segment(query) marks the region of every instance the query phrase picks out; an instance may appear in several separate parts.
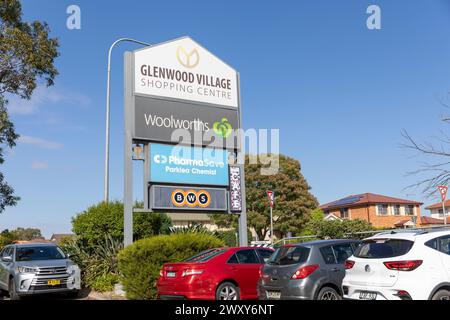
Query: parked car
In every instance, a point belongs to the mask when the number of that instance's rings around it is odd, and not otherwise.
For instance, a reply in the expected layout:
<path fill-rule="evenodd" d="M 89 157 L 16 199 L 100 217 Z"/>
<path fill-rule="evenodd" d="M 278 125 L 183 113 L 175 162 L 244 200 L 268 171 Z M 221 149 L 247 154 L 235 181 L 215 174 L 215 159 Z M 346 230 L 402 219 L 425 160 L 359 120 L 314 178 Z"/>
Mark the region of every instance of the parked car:
<path fill-rule="evenodd" d="M 234 247 L 232 248 L 219 248 L 207 250 L 187 259 L 182 262 L 165 264 L 160 272 L 160 277 L 157 283 L 158 296 L 162 299 L 193 299 L 224 300 L 257 299 L 256 285 L 259 277 L 259 269 L 263 264 L 272 254 L 274 250 L 270 248 L 248 247 Z"/>
<path fill-rule="evenodd" d="M 362 244 L 346 262 L 346 273 L 343 283 L 344 298 L 367 300 L 406 300 L 417 299 L 450 300 L 450 230 L 440 230 L 430 231 L 417 231 L 381 233 L 364 240 Z"/>
<path fill-rule="evenodd" d="M 75 296 L 80 288 L 80 268 L 70 260 L 59 247 L 54 244 L 42 243 L 33 243 L 31 244 L 16 244 L 5 246 L 0 252 L 0 289 L 8 292 L 12 300 L 16 300 L 23 296 L 28 295 L 46 293 L 59 293 L 64 292 Z"/>
<path fill-rule="evenodd" d="M 345 274 L 344 262 L 351 256 L 360 242 L 356 240 L 320 240 L 315 241 L 289 245 L 284 245 L 278 248 L 272 256 L 261 269 L 261 277 L 258 283 L 258 294 L 260 299 L 302 299 L 337 300 L 341 299 L 342 294 L 341 290 L 342 280 Z"/>

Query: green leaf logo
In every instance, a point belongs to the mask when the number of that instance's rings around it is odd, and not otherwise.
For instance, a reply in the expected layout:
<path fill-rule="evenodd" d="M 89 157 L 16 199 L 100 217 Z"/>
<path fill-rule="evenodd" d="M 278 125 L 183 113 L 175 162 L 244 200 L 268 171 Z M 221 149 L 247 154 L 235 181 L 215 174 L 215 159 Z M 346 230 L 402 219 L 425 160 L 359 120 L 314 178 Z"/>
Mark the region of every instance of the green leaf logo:
<path fill-rule="evenodd" d="M 222 118 L 222 120 L 214 123 L 213 125 L 213 129 L 215 133 L 223 137 L 223 138 L 227 138 L 232 132 L 233 129 L 231 125 L 228 121 L 227 118 Z"/>

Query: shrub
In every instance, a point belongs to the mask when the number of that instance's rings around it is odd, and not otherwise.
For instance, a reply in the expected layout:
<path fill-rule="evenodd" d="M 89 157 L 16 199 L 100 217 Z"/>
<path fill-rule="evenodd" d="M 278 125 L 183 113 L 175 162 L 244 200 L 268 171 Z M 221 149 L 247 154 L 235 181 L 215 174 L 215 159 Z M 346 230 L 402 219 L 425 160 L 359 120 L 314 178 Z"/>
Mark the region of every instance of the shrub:
<path fill-rule="evenodd" d="M 237 243 L 236 234 L 237 231 L 235 230 L 229 230 L 227 231 L 216 231 L 216 237 L 223 241 L 228 247 L 234 247 L 238 245 Z"/>
<path fill-rule="evenodd" d="M 140 240 L 127 247 L 119 252 L 118 259 L 119 270 L 121 275 L 121 281 L 126 292 L 127 298 L 132 299 L 153 299 L 157 297 L 156 282 L 159 277 L 159 271 L 164 263 L 181 261 L 206 249 L 225 246 L 222 241 L 211 235 L 194 233 L 178 233 L 180 234 L 162 235 Z"/>
<path fill-rule="evenodd" d="M 372 225 L 365 221 L 356 219 L 354 220 L 345 220 L 341 221 L 337 220 L 326 221 L 328 220 L 314 221 L 311 225 L 313 234 L 317 235 L 320 238 L 333 238 L 335 239 L 340 238 L 344 238 L 351 234 L 357 232 L 374 230 L 373 229 Z"/>
<path fill-rule="evenodd" d="M 105 234 L 107 234 L 114 238 L 123 238 L 123 222 L 124 210 L 123 203 L 116 201 L 114 202 L 102 202 L 88 208 L 88 209 L 72 218 L 73 231 L 87 245 L 91 246 L 103 242 Z M 135 213 L 133 216 L 133 236 L 135 240 L 159 234 L 167 234 L 171 225 L 171 220 L 166 214 L 150 213 Z"/>
<path fill-rule="evenodd" d="M 113 291 L 114 289 L 115 284 L 119 282 L 119 276 L 116 274 L 110 274 L 112 273 L 108 274 L 102 275 L 94 279 L 91 283 L 90 288 L 97 291 L 102 292 L 104 292 Z"/>
<path fill-rule="evenodd" d="M 84 244 L 82 239 L 77 238 L 73 239 L 68 239 L 60 243 L 61 248 L 67 253 L 72 254 L 71 259 L 81 268 L 82 283 L 84 286 L 99 291 L 110 291 L 118 281 L 119 275 L 117 261 L 117 255 L 120 250 L 123 249 L 122 239 L 115 239 L 109 235 L 105 235 L 102 242 L 92 246 L 88 246 Z"/>

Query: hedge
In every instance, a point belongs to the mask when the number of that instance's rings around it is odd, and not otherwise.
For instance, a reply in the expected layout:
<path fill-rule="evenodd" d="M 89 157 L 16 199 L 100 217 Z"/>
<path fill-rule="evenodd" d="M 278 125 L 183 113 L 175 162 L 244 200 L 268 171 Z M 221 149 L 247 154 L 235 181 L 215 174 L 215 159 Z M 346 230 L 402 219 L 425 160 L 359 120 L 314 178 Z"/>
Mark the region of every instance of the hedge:
<path fill-rule="evenodd" d="M 122 283 L 128 299 L 155 299 L 157 295 L 156 282 L 159 277 L 159 271 L 164 263 L 173 262 L 179 262 L 204 250 L 217 247 L 223 247 L 225 243 L 213 236 L 204 234 L 173 234 L 171 235 L 162 235 L 140 240 L 120 251 L 118 255 L 118 264 Z"/>

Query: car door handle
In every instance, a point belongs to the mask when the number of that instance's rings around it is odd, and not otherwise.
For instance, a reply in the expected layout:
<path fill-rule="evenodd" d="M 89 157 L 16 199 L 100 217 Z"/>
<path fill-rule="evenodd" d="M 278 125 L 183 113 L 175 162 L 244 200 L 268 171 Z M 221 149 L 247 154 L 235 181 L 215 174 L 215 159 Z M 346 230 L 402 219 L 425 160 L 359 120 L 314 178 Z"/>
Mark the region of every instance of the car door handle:
<path fill-rule="evenodd" d="M 229 268 L 233 271 L 236 271 L 237 269 L 237 267 L 233 266 L 232 266 Z"/>

